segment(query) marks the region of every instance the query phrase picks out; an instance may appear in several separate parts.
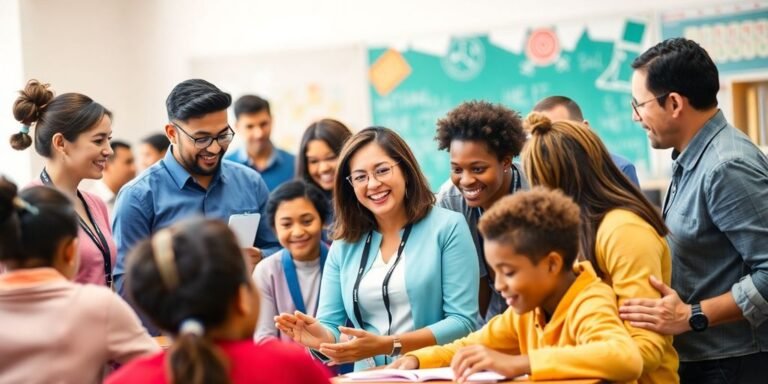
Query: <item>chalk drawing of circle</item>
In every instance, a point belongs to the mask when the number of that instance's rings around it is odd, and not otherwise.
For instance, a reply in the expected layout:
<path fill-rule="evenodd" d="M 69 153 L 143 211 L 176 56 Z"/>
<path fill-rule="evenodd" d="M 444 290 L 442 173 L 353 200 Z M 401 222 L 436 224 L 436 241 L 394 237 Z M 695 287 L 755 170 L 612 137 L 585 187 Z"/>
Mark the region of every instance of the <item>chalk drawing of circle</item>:
<path fill-rule="evenodd" d="M 539 66 L 545 66 L 554 62 L 559 56 L 561 49 L 556 33 L 552 29 L 546 28 L 541 28 L 531 32 L 526 45 L 526 55 L 528 60 Z"/>
<path fill-rule="evenodd" d="M 459 81 L 467 81 L 473 79 L 481 72 L 484 67 L 486 56 L 485 49 L 481 40 L 477 38 L 452 38 L 448 52 L 441 58 L 441 64 L 445 72 L 453 79 Z"/>

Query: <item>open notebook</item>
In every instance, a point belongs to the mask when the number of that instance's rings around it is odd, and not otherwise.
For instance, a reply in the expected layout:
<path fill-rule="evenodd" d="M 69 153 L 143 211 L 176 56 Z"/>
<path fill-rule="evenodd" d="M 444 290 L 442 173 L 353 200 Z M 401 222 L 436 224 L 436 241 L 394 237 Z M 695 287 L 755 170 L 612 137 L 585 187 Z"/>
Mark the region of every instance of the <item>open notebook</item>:
<path fill-rule="evenodd" d="M 340 377 L 346 382 L 421 382 L 435 380 L 454 381 L 454 377 L 453 372 L 449 366 L 444 368 L 420 369 L 414 370 L 384 369 L 354 372 L 344 375 Z M 495 382 L 505 380 L 505 377 L 495 372 L 489 371 L 472 374 L 467 381 L 482 383 Z"/>

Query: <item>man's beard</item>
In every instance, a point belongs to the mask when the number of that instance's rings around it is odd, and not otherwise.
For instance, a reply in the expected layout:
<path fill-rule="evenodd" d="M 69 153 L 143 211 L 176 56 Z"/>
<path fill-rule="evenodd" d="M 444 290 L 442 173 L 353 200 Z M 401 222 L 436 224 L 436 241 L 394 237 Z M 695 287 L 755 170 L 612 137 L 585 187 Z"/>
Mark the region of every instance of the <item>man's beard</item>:
<path fill-rule="evenodd" d="M 203 176 L 209 176 L 215 174 L 220 169 L 223 158 L 223 151 L 218 155 L 219 157 L 216 166 L 208 170 L 201 167 L 198 163 L 198 157 L 207 153 L 204 152 L 197 154 L 191 162 L 191 164 L 187 164 L 187 167 L 191 174 Z"/>

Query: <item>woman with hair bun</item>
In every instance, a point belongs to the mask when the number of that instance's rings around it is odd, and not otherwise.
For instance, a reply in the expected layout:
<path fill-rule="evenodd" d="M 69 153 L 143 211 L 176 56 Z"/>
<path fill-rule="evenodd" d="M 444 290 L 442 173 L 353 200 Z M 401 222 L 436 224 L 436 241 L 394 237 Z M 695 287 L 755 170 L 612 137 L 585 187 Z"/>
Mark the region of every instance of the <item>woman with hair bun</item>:
<path fill-rule="evenodd" d="M 18 194 L 15 185 L 0 176 L 0 262 L 7 270 L 0 278 L 0 316 L 3 325 L 0 330 L 0 375 L 2 383 L 100 383 L 107 363 L 124 363 L 135 357 L 158 350 L 158 345 L 151 339 L 130 307 L 121 299 L 107 288 L 93 285 L 76 284 L 70 281 L 78 272 L 78 228 L 77 217 L 70 199 L 58 190 L 42 186 L 31 187 Z"/>
<path fill-rule="evenodd" d="M 669 284 L 672 272 L 670 251 L 665 236 L 669 233 L 659 213 L 636 186 L 625 177 L 615 164 L 603 143 L 594 132 L 580 122 L 564 120 L 553 122 L 542 114 L 534 112 L 527 117 L 525 126 L 532 134 L 521 156 L 526 172 L 532 185 L 561 190 L 578 204 L 581 211 L 580 252 L 603 280 L 613 288 L 620 306 L 629 299 L 639 297 L 659 298 L 660 294 L 648 281 L 652 276 Z M 672 344 L 672 338 L 624 323 L 635 343 L 639 348 L 644 362 L 643 373 L 638 382 L 642 384 L 659 383 L 678 383 L 678 356 Z"/>
<path fill-rule="evenodd" d="M 262 383 L 299 384 L 328 383 L 328 373 L 303 350 L 295 345 L 272 340 L 259 344 L 252 342 L 259 315 L 260 300 L 234 235 L 224 223 L 216 220 L 195 219 L 163 229 L 137 245 L 128 258 L 126 289 L 135 306 L 158 327 L 173 337 L 174 342 L 168 351 L 134 361 L 120 369 L 107 380 L 107 384 L 134 383 L 158 384 L 163 383 L 192 384 L 215 383 Z"/>
<path fill-rule="evenodd" d="M 108 158 L 113 154 L 110 144 L 112 129 L 111 112 L 87 96 L 76 93 L 66 93 L 55 97 L 49 86 L 36 80 L 30 80 L 15 101 L 13 108 L 14 117 L 22 124 L 19 132 L 11 136 L 10 143 L 15 150 L 23 150 L 34 144 L 36 152 L 47 160 L 38 181 L 32 185 L 48 185 L 59 189 L 73 199 L 79 225 L 79 241 L 80 267 L 75 278 L 75 282 L 112 286 L 112 269 L 116 255 L 116 248 L 112 235 L 107 208 L 103 201 L 96 196 L 79 189 L 80 182 L 84 179 L 100 179 Z"/>

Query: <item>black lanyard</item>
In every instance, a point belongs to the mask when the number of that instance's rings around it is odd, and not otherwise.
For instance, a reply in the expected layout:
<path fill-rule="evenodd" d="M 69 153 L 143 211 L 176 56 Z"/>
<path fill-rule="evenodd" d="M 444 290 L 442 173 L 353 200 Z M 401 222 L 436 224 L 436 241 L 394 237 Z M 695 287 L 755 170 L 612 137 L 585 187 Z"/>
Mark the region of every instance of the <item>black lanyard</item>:
<path fill-rule="evenodd" d="M 395 268 L 399 262 L 406 243 L 412 228 L 412 224 L 408 224 L 404 229 L 400 244 L 398 248 L 396 258 L 392 266 L 388 271 L 383 281 L 382 288 L 383 301 L 388 315 L 389 326 L 386 335 L 391 333 L 392 318 L 388 290 L 388 286 L 390 278 Z M 372 232 L 369 231 L 362 254 L 360 266 L 358 272 L 354 286 L 353 293 L 353 304 L 355 317 L 360 327 L 363 328 L 363 321 L 361 311 L 359 305 L 359 286 L 366 268 L 370 249 L 370 244 L 372 237 Z"/>
<path fill-rule="evenodd" d="M 516 166 L 512 164 L 512 173 L 513 179 L 511 183 L 510 191 L 510 195 L 511 194 L 521 189 L 522 189 L 522 183 L 520 175 L 518 170 Z"/>
<path fill-rule="evenodd" d="M 97 233 L 95 235 L 90 228 L 78 213 L 78 220 L 80 226 L 93 242 L 102 254 L 104 263 L 104 269 L 106 286 L 111 288 L 113 282 L 111 256 L 107 241 L 93 217 L 91 213 L 88 205 L 78 189 L 77 196 L 83 205 L 88 218 Z M 46 170 L 44 168 L 40 174 L 40 178 L 43 183 L 48 186 L 53 186 L 52 180 Z"/>

